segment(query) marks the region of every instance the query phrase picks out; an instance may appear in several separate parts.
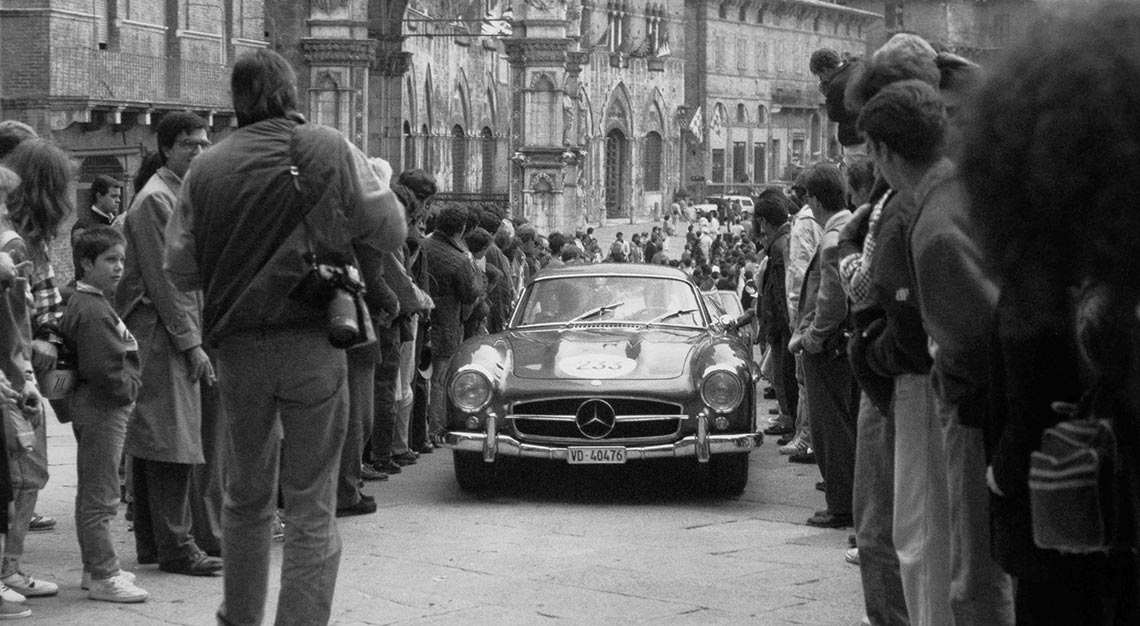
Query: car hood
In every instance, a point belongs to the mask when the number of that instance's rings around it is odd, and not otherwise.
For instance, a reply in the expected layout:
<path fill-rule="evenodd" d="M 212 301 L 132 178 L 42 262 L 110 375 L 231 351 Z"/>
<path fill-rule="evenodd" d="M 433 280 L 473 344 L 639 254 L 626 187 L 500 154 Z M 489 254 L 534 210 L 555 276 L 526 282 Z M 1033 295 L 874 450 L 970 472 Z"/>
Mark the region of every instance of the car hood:
<path fill-rule="evenodd" d="M 601 379 L 646 380 L 672 379 L 681 376 L 689 366 L 692 353 L 708 333 L 698 329 L 652 329 L 620 328 L 582 328 L 518 331 L 509 331 L 506 338 L 513 355 L 513 375 L 525 379 Z"/>

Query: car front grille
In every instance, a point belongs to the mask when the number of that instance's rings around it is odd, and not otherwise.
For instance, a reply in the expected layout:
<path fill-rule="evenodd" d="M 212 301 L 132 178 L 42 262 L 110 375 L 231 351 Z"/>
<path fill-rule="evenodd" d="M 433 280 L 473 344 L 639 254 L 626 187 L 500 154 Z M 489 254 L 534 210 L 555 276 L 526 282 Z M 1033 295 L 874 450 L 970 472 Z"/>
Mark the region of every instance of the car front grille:
<path fill-rule="evenodd" d="M 553 443 L 578 444 L 590 442 L 623 443 L 659 443 L 673 440 L 677 435 L 685 418 L 680 405 L 665 402 L 628 398 L 601 398 L 613 408 L 615 423 L 612 430 L 602 438 L 591 438 L 584 435 L 575 418 L 582 403 L 595 398 L 565 398 L 517 403 L 508 417 L 513 423 L 516 431 L 523 440 L 538 443 Z"/>

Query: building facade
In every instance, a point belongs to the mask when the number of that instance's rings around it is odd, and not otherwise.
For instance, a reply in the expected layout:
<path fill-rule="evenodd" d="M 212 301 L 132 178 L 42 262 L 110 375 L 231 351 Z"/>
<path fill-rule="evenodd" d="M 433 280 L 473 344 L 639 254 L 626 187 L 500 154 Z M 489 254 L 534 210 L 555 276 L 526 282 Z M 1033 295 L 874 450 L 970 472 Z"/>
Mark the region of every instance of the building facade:
<path fill-rule="evenodd" d="M 686 5 L 686 39 L 692 42 L 686 55 L 686 103 L 689 115 L 684 173 L 693 197 L 727 193 L 749 193 L 765 185 L 789 181 L 800 167 L 840 155 L 817 82 L 807 67 L 812 53 L 819 48 L 830 48 L 853 57 L 866 55 L 876 24 L 882 20 L 878 14 L 822 0 L 687 0 Z"/>
<path fill-rule="evenodd" d="M 229 74 L 233 59 L 245 51 L 266 46 L 263 0 L 0 0 L 0 117 L 28 122 L 41 136 L 53 140 L 73 156 L 78 166 L 77 205 L 87 203 L 90 184 L 101 173 L 125 182 L 123 206 L 127 206 L 133 191 L 129 182 L 146 154 L 154 150 L 156 125 L 163 113 L 173 110 L 193 110 L 207 119 L 214 140 L 236 126 L 229 97 Z M 69 279 L 72 263 L 66 236 L 61 238 L 54 255 L 59 273 Z"/>
<path fill-rule="evenodd" d="M 267 46 L 284 54 L 297 68 L 302 111 L 314 122 L 338 128 L 369 154 L 389 159 L 394 169 L 422 168 L 435 175 L 445 198 L 496 204 L 546 230 L 572 230 L 613 220 L 636 221 L 661 215 L 679 191 L 698 196 L 746 192 L 790 179 L 798 167 L 837 156 L 838 147 L 807 59 L 822 46 L 855 56 L 865 55 L 899 30 L 915 32 L 983 63 L 1024 33 L 1039 12 L 1084 7 L 1102 0 L 306 0 L 298 3 L 255 0 L 0 0 L 0 117 L 25 121 L 72 153 L 78 164 L 77 200 L 83 204 L 94 176 L 105 173 L 127 182 L 154 144 L 156 123 L 167 110 L 193 110 L 208 119 L 215 142 L 236 126 L 227 89 L 233 60 L 245 51 Z"/>
<path fill-rule="evenodd" d="M 636 221 L 660 216 L 680 183 L 679 170 L 681 127 L 676 118 L 683 100 L 684 44 L 679 27 L 683 8 L 680 2 L 573 0 L 567 3 L 516 2 L 513 36 L 504 40 L 512 70 L 512 111 L 519 111 L 512 124 L 512 201 L 541 228 L 571 230 L 612 220 Z"/>

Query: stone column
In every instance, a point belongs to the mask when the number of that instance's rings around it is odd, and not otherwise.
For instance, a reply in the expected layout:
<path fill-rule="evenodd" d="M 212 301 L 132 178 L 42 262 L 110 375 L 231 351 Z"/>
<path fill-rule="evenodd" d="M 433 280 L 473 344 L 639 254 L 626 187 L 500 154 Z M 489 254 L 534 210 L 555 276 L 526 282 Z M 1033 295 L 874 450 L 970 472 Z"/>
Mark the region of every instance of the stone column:
<path fill-rule="evenodd" d="M 369 154 L 383 157 L 391 163 L 394 173 L 398 173 L 404 169 L 405 158 L 402 131 L 402 118 L 404 91 L 403 87 L 404 77 L 411 66 L 412 53 L 402 51 L 402 37 L 382 38 L 373 61 L 370 83 L 372 88 L 372 102 L 369 108 L 370 130 Z"/>
<path fill-rule="evenodd" d="M 569 20 L 566 6 L 562 3 L 535 3 L 516 7 L 515 35 L 504 42 L 511 70 L 511 107 L 510 142 L 512 153 L 510 193 L 512 210 L 528 218 L 541 230 L 565 229 L 572 220 L 564 204 L 564 182 L 567 169 L 576 160 L 564 157 L 570 146 L 566 130 L 572 111 L 567 93 L 567 54 L 576 42 L 567 36 Z"/>

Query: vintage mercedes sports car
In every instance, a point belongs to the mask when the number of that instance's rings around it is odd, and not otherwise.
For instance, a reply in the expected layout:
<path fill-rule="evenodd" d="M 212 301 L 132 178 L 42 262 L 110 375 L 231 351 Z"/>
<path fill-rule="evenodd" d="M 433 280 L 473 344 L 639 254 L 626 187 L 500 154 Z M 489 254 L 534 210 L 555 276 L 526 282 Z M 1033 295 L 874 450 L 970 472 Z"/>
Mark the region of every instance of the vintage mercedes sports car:
<path fill-rule="evenodd" d="M 495 485 L 503 457 L 525 457 L 572 464 L 619 464 L 637 460 L 677 458 L 705 474 L 712 493 L 738 494 L 747 486 L 749 453 L 761 440 L 752 426 L 755 409 L 753 366 L 749 345 L 735 332 L 735 320 L 727 316 L 716 318 L 694 285 L 675 268 L 638 264 L 594 264 L 543 270 L 525 286 L 505 332 L 467 340 L 451 359 L 448 375 L 448 428 L 442 444 L 453 450 L 456 477 L 462 490 L 479 491 Z"/>

